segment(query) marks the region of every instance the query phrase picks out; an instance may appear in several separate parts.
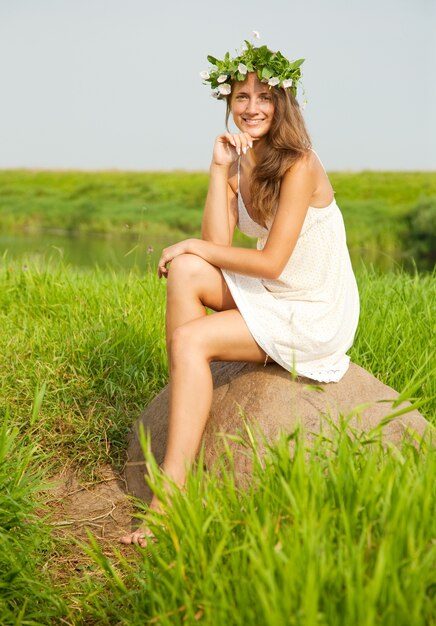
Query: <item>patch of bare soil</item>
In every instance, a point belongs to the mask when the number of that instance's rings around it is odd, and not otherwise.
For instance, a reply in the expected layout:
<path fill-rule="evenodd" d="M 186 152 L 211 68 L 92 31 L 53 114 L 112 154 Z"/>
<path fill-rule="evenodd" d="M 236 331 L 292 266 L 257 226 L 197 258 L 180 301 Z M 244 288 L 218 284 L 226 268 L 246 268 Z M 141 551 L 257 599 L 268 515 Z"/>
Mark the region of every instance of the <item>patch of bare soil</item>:
<path fill-rule="evenodd" d="M 73 570 L 79 571 L 88 568 L 90 560 L 74 540 L 89 544 L 87 530 L 94 535 L 104 554 L 108 556 L 113 555 L 113 546 L 125 553 L 132 552 L 132 548 L 118 543 L 121 536 L 131 531 L 134 508 L 126 493 L 126 484 L 122 476 L 109 466 L 103 466 L 99 472 L 98 480 L 91 482 L 81 482 L 74 468 L 67 468 L 53 478 L 53 486 L 47 504 L 51 512 L 51 520 L 55 536 L 63 539 L 61 552 L 52 556 L 50 566 L 56 577 L 69 577 Z"/>
<path fill-rule="evenodd" d="M 96 538 L 106 541 L 118 540 L 121 534 L 129 530 L 133 513 L 133 507 L 127 496 L 125 480 L 109 466 L 104 466 L 99 473 L 99 479 L 94 482 L 84 483 L 80 482 L 74 469 L 69 469 L 54 477 L 54 487 L 50 504 L 54 513 L 54 525 L 61 534 L 66 535 L 71 534 L 77 538 L 86 538 L 86 529 L 90 530 Z"/>

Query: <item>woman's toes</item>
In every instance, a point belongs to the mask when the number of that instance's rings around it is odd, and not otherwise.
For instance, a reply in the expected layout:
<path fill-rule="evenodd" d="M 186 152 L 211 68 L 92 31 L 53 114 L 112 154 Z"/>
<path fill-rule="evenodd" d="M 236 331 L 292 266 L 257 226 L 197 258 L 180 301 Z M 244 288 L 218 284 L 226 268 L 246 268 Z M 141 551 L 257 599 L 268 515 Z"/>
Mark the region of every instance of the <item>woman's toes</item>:
<path fill-rule="evenodd" d="M 127 545 L 132 545 L 130 544 L 138 545 L 145 548 L 149 541 L 155 541 L 155 538 L 152 532 L 147 528 L 139 528 L 130 534 L 124 536 L 120 538 L 120 542 Z"/>

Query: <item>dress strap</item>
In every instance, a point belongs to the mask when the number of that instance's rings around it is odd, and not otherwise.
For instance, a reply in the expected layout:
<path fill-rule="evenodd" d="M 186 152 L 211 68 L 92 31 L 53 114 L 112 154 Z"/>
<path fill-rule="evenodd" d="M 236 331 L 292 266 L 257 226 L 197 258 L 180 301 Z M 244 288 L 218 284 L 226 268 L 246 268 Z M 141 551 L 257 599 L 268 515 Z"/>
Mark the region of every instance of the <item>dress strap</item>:
<path fill-rule="evenodd" d="M 237 184 L 238 194 L 239 194 L 240 176 L 240 161 L 241 157 L 239 157 L 238 160 L 237 177 Z"/>

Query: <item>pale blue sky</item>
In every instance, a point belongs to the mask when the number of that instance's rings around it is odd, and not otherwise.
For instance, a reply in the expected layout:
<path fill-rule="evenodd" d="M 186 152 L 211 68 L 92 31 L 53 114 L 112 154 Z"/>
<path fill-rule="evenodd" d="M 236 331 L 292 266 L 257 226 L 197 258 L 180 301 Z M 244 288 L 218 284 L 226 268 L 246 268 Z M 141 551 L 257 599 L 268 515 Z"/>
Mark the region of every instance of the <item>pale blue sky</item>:
<path fill-rule="evenodd" d="M 232 0 L 159 2 L 147 0 L 0 0 L 0 48 L 1 72 L 0 125 L 0 167 L 29 167 L 99 169 L 208 169 L 214 136 L 223 130 L 225 104 L 209 97 L 210 88 L 202 85 L 199 72 L 207 67 L 206 54 L 221 57 L 227 49 L 233 53 L 255 29 L 261 32 L 261 43 L 282 51 L 289 59 L 304 57 L 303 79 L 309 102 L 305 115 L 315 146 L 327 168 L 339 170 L 381 169 L 436 170 L 436 42 L 436 0 Z"/>

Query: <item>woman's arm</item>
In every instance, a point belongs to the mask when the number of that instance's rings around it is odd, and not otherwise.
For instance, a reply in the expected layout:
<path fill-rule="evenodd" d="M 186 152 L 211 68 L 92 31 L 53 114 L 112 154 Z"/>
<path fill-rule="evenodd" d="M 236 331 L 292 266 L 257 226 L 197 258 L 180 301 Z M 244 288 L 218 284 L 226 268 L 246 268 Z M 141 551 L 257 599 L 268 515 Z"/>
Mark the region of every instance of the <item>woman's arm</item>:
<path fill-rule="evenodd" d="M 237 197 L 229 182 L 229 178 L 235 170 L 236 162 L 242 150 L 246 151 L 252 144 L 252 139 L 248 133 L 240 133 L 232 134 L 227 132 L 218 136 L 215 140 L 212 159 L 208 192 L 204 210 L 201 235 L 203 240 L 226 246 L 231 246 L 233 234 L 238 219 Z"/>
<path fill-rule="evenodd" d="M 216 164 L 213 161 L 210 168 L 210 173 L 209 186 L 203 216 L 201 234 L 202 239 L 206 241 L 228 246 L 232 244 L 233 233 L 237 220 L 237 198 L 228 181 L 229 178 L 230 166 L 224 166 Z"/>
<path fill-rule="evenodd" d="M 292 253 L 298 239 L 310 202 L 315 186 L 315 174 L 309 157 L 303 157 L 289 170 L 285 174 L 282 181 L 278 208 L 270 232 L 268 239 L 263 250 L 255 250 L 240 248 L 236 248 L 208 241 L 193 239 L 187 240 L 165 249 L 159 262 L 159 276 L 167 275 L 166 264 L 179 254 L 187 253 L 196 254 L 215 266 L 242 274 L 262 278 L 275 279 L 279 277 Z"/>

